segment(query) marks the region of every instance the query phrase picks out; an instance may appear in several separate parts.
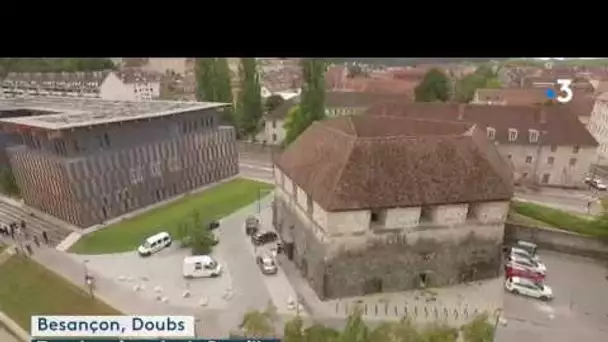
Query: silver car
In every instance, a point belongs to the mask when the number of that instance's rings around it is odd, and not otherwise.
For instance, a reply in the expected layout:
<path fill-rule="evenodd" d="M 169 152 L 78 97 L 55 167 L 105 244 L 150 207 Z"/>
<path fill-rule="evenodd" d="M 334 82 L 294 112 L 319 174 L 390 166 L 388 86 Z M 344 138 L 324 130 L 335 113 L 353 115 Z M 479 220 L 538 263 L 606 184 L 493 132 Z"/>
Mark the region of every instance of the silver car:
<path fill-rule="evenodd" d="M 256 262 L 261 271 L 264 275 L 273 275 L 277 273 L 278 269 L 276 261 L 272 256 L 268 255 L 261 255 L 256 257 Z"/>

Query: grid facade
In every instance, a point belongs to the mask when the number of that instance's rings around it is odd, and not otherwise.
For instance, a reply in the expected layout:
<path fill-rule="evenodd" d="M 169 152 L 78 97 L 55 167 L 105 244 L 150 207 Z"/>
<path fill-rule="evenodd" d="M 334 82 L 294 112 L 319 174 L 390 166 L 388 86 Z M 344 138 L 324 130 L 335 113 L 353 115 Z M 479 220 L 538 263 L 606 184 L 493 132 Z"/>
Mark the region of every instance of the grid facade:
<path fill-rule="evenodd" d="M 218 113 L 216 109 L 208 109 L 164 118 L 144 120 L 137 122 L 74 130 L 59 134 L 20 132 L 24 144 L 8 150 L 12 167 L 26 203 L 81 227 L 87 227 L 151 204 L 233 176 L 239 172 L 234 128 L 218 126 Z"/>

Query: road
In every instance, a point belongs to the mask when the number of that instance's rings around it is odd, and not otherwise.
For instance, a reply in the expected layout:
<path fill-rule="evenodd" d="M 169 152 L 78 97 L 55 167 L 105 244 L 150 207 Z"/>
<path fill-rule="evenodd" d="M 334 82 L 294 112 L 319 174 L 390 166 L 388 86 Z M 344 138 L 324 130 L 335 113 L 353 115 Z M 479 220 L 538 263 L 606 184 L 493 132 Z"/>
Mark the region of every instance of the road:
<path fill-rule="evenodd" d="M 552 302 L 546 304 L 536 300 L 509 294 L 505 294 L 504 305 L 504 315 L 508 324 L 499 328 L 497 332 L 496 342 L 533 341 L 570 342 L 574 341 L 595 342 L 608 341 L 608 286 L 606 265 L 589 259 L 550 252 L 541 253 L 541 258 L 548 266 L 547 284 L 551 286 L 556 297 Z"/>

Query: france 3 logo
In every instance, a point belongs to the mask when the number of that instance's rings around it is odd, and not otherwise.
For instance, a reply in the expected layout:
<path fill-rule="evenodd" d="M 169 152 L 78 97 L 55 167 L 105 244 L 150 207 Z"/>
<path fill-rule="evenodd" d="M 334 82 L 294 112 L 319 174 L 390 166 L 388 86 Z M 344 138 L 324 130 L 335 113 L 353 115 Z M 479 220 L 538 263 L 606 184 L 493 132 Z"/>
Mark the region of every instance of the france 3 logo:
<path fill-rule="evenodd" d="M 556 100 L 560 103 L 567 103 L 571 101 L 573 97 L 573 91 L 571 87 L 572 83 L 572 79 L 559 79 L 554 83 L 560 87 L 558 91 L 552 88 L 547 89 L 546 93 L 547 97 L 551 100 Z"/>

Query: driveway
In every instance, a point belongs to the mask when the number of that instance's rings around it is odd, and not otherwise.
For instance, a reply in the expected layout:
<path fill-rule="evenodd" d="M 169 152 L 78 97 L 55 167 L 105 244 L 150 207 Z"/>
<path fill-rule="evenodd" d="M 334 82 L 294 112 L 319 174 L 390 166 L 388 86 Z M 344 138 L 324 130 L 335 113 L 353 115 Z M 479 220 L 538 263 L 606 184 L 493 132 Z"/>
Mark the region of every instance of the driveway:
<path fill-rule="evenodd" d="M 608 340 L 608 282 L 605 277 L 607 273 L 605 265 L 589 259 L 549 252 L 541 253 L 541 257 L 548 267 L 547 284 L 552 287 L 556 298 L 551 302 L 546 304 L 535 300 L 509 294 L 505 294 L 504 301 L 504 316 L 507 320 L 507 326 L 499 327 L 496 342 L 531 341 L 572 342 L 572 341 L 597 342 Z"/>

